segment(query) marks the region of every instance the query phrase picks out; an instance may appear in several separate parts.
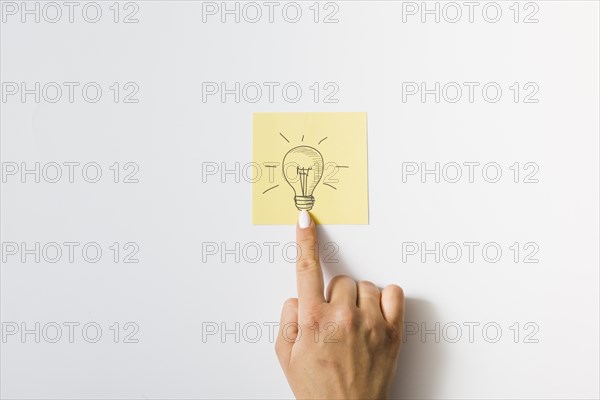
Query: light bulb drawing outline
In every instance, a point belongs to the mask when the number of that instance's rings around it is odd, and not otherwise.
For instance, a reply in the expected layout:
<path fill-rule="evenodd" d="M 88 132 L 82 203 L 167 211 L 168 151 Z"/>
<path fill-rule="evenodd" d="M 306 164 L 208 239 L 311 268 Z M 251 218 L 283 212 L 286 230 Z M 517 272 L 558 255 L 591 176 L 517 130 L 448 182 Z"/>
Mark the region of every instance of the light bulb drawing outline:
<path fill-rule="evenodd" d="M 332 177 L 341 169 L 351 168 L 347 165 L 338 165 L 334 162 L 325 163 L 324 158 L 320 151 L 314 147 L 302 144 L 294 147 L 286 152 L 282 159 L 281 168 L 282 177 L 294 191 L 293 203 L 298 210 L 305 210 L 310 211 L 315 204 L 315 198 L 313 193 L 319 184 L 337 190 L 338 188 L 332 185 L 340 182 Z M 294 161 L 290 162 L 286 161 L 291 153 L 302 158 L 303 163 Z M 274 189 L 278 188 L 281 184 L 277 184 L 268 188 L 261 193 L 264 195 Z M 275 169 L 279 163 L 268 165 L 266 162 L 264 166 L 270 169 Z M 279 136 L 288 143 L 291 141 L 279 131 Z M 318 141 L 317 146 L 329 138 L 326 136 Z M 331 173 L 326 174 L 326 170 L 333 165 L 334 169 Z M 291 176 L 285 172 L 288 168 L 295 176 Z M 301 142 L 304 142 L 305 135 L 302 135 Z M 296 188 L 293 184 L 297 184 Z"/>
<path fill-rule="evenodd" d="M 321 180 L 324 169 L 324 162 L 322 154 L 313 147 L 301 145 L 293 148 L 286 153 L 282 162 L 282 173 L 286 181 L 294 191 L 294 201 L 295 205 L 298 210 L 310 210 L 314 207 L 315 200 L 313 193 L 316 187 Z M 289 172 L 290 166 L 296 170 L 297 182 L 292 180 Z M 300 191 L 298 191 L 297 183 L 299 183 Z"/>

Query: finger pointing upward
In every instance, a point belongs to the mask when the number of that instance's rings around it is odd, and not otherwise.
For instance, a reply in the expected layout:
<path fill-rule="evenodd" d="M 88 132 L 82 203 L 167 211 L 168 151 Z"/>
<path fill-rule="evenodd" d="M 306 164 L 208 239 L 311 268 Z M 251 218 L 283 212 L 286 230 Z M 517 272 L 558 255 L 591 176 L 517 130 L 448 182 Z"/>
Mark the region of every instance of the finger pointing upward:
<path fill-rule="evenodd" d="M 303 210 L 300 213 L 298 223 L 296 229 L 296 240 L 298 248 L 298 256 L 296 264 L 298 298 L 299 308 L 325 303 L 324 292 L 324 284 L 323 275 L 318 256 L 318 248 L 316 227 L 314 222 L 307 211 Z"/>

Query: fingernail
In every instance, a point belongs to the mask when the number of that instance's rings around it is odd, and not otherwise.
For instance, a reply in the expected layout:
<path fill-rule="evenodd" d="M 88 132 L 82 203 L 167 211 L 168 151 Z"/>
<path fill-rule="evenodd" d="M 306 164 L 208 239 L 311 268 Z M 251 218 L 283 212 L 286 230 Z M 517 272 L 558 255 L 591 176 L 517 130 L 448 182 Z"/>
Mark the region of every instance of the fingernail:
<path fill-rule="evenodd" d="M 306 228 L 310 225 L 311 219 L 309 214 L 306 210 L 302 210 L 299 214 L 298 224 L 301 229 L 305 229 Z"/>

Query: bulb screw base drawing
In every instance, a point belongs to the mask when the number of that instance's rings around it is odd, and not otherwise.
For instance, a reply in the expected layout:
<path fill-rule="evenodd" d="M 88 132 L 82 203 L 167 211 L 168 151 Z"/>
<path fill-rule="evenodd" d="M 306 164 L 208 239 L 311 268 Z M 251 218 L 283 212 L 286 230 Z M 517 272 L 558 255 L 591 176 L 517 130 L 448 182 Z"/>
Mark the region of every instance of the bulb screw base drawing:
<path fill-rule="evenodd" d="M 309 211 L 313 208 L 315 201 L 315 200 L 314 196 L 294 196 L 295 205 L 298 210 L 304 210 Z"/>

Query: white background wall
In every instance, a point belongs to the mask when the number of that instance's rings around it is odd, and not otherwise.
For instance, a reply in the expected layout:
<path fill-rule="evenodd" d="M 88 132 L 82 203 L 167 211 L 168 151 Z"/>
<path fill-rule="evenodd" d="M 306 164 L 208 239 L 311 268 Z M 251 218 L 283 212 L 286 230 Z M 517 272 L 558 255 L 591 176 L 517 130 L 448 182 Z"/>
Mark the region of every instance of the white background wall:
<path fill-rule="evenodd" d="M 39 3 L 40 23 L 30 14 L 21 22 L 22 4 L 3 1 L 1 36 L 1 159 L 4 173 L 1 194 L 1 232 L 4 257 L 1 270 L 1 395 L 6 398 L 279 398 L 292 396 L 274 354 L 268 324 L 278 321 L 282 301 L 295 295 L 294 266 L 281 249 L 295 239 L 292 226 L 251 226 L 251 184 L 235 174 L 202 176 L 202 168 L 212 162 L 233 169 L 251 161 L 251 116 L 254 111 L 368 111 L 370 225 L 320 227 L 320 236 L 338 252 L 324 267 L 328 278 L 340 272 L 381 285 L 400 283 L 407 296 L 407 341 L 401 355 L 393 396 L 409 398 L 598 398 L 598 108 L 598 3 L 594 1 L 480 2 L 474 7 L 472 24 L 465 3 L 438 3 L 440 22 L 433 15 L 409 14 L 422 3 L 374 2 L 297 3 L 303 14 L 297 23 L 286 22 L 279 2 L 269 23 L 268 6 L 259 1 L 263 18 L 251 24 L 255 10 L 239 2 L 240 17 L 203 14 L 222 3 L 143 1 L 130 3 L 97 2 L 103 14 L 95 24 L 95 6 L 81 1 L 69 23 L 69 7 L 58 1 L 63 18 L 53 24 L 57 7 Z M 203 97 L 203 82 L 225 82 L 228 88 L 253 82 L 279 82 L 270 103 L 267 88 L 255 104 L 250 91 L 236 103 L 233 95 Z M 445 178 L 454 177 L 453 162 L 462 165 L 463 178 L 455 184 L 431 175 L 402 177 L 402 170 L 410 163 L 447 166 Z M 451 85 L 436 104 L 433 94 L 403 97 L 403 82 L 424 82 L 429 89 L 455 81 L 464 89 L 457 103 Z M 434 254 L 406 254 L 411 241 L 429 249 L 455 242 L 462 246 L 463 256 L 453 264 L 454 246 L 436 262 Z M 81 168 L 87 163 L 98 163 L 103 175 L 98 183 L 86 183 Z M 85 243 L 96 243 L 103 255 L 97 263 L 86 262 L 81 253 Z M 98 103 L 83 98 L 81 88 L 91 81 L 103 88 Z M 491 82 L 500 86 L 503 94 L 495 104 L 483 97 L 481 87 Z M 291 81 L 303 89 L 295 104 L 282 97 L 281 87 Z M 10 93 L 23 82 L 31 90 L 40 81 L 40 97 Z M 483 177 L 482 165 L 496 162 L 503 174 L 497 183 L 486 182 L 495 176 L 493 168 Z M 337 87 L 336 103 L 324 103 L 324 83 Z M 491 259 L 496 245 L 503 253 L 497 262 L 486 261 L 481 252 L 487 242 Z M 40 162 L 40 182 L 20 172 Z M 470 184 L 464 162 L 480 162 Z M 137 166 L 137 183 L 123 183 L 123 177 Z M 65 162 L 79 162 L 71 184 Z M 524 183 L 525 174 L 537 167 L 536 183 Z M 65 82 L 78 82 L 71 104 Z M 40 242 L 39 263 L 23 249 L 33 249 Z M 123 263 L 125 255 L 137 248 L 136 263 Z M 465 242 L 479 243 L 470 262 Z M 472 103 L 464 82 L 477 82 Z M 56 171 L 54 162 L 62 166 L 62 179 L 50 184 Z M 240 252 L 210 254 L 211 245 Z M 55 90 L 50 81 L 62 86 L 62 97 L 54 104 Z M 136 104 L 122 101 L 137 86 Z M 77 242 L 71 263 L 65 242 Z M 123 23 L 123 17 L 134 11 L 138 23 Z M 516 184 L 511 166 L 517 161 L 521 173 Z M 207 335 L 216 326 L 235 333 Z M 323 23 L 323 18 L 333 11 L 338 23 Z M 321 91 L 316 103 L 311 86 L 317 81 Z M 119 184 L 109 166 L 119 162 Z M 286 6 L 288 20 L 295 17 L 294 4 Z M 63 256 L 53 264 L 56 245 L 60 245 Z M 455 5 L 459 6 L 463 16 L 454 24 Z M 538 88 L 536 93 L 527 104 L 523 96 Z M 498 22 L 491 23 L 498 7 L 502 13 Z M 515 81 L 521 92 L 517 103 L 514 96 Z M 121 88 L 114 103 L 114 81 Z M 530 13 L 537 24 L 522 21 Z M 93 164 L 85 178 L 94 178 Z M 115 260 L 114 243 L 121 249 Z"/>

